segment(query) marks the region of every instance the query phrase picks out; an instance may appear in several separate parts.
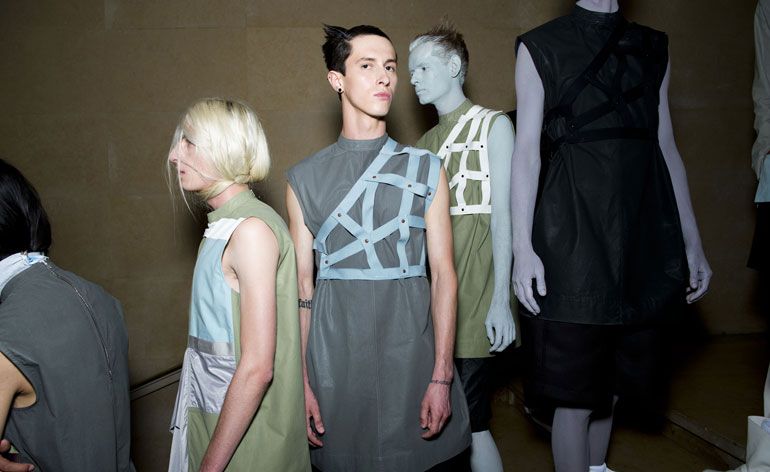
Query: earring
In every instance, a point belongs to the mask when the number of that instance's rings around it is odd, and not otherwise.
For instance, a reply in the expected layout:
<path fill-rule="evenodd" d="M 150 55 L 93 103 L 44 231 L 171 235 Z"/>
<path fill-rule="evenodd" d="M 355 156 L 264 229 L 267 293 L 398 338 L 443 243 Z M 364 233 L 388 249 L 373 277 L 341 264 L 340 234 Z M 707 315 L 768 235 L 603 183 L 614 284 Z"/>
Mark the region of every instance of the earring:
<path fill-rule="evenodd" d="M 338 93 L 342 93 L 342 89 L 340 86 L 338 89 Z"/>

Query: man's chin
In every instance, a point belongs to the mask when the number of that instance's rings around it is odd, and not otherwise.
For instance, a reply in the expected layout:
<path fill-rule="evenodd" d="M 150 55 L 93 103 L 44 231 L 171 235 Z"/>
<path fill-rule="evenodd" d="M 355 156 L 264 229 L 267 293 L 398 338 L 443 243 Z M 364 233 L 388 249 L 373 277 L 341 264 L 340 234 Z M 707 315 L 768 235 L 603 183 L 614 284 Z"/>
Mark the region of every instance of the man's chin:
<path fill-rule="evenodd" d="M 372 110 L 367 113 L 370 116 L 374 118 L 381 119 L 385 119 L 387 116 L 389 112 L 390 107 L 386 107 L 388 108 L 382 109 Z"/>

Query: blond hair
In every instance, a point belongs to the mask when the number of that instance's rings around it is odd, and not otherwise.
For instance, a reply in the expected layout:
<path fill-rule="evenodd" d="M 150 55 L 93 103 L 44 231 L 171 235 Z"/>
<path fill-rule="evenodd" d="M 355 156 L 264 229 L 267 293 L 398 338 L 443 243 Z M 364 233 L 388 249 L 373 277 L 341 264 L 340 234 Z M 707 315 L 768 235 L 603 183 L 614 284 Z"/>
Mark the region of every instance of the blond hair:
<path fill-rule="evenodd" d="M 218 98 L 206 98 L 195 103 L 186 110 L 176 129 L 171 145 L 171 153 L 183 138 L 195 145 L 196 149 L 211 165 L 216 175 L 204 176 L 212 180 L 213 184 L 198 192 L 199 196 L 205 200 L 212 198 L 234 184 L 246 184 L 263 180 L 268 174 L 270 166 L 270 158 L 268 146 L 264 131 L 257 114 L 247 105 L 241 101 Z"/>

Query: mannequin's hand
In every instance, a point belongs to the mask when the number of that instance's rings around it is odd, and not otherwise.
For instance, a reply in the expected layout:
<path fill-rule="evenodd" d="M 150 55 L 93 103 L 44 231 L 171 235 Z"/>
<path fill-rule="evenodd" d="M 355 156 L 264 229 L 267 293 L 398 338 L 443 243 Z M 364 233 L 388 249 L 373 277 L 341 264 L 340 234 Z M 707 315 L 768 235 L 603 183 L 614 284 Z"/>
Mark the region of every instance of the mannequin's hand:
<path fill-rule="evenodd" d="M 689 273 L 689 285 L 686 298 L 688 304 L 694 303 L 703 297 L 708 290 L 711 278 L 713 273 L 707 261 L 701 243 L 692 247 L 688 247 L 686 251 Z"/>
<path fill-rule="evenodd" d="M 485 325 L 488 339 L 491 345 L 489 352 L 500 352 L 504 350 L 515 340 L 516 334 L 515 326 L 509 304 L 505 302 L 497 302 L 493 299 L 486 318 Z"/>
<path fill-rule="evenodd" d="M 520 254 L 518 253 L 514 255 L 514 265 L 512 275 L 512 283 L 515 294 L 522 305 L 533 314 L 539 314 L 540 309 L 534 298 L 534 294 L 532 284 L 532 279 L 535 279 L 538 293 L 541 297 L 546 295 L 546 287 L 544 277 L 544 267 L 540 258 L 531 249 Z"/>

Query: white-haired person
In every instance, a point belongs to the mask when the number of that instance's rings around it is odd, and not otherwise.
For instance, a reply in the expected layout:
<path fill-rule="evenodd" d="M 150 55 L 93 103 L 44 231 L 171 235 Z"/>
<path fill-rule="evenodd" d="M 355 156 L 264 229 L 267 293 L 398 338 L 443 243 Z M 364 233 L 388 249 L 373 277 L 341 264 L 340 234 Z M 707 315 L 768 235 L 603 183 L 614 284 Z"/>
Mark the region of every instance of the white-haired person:
<path fill-rule="evenodd" d="M 247 105 L 237 101 L 213 98 L 200 100 L 187 109 L 177 128 L 168 159 L 174 168 L 180 189 L 199 197 L 210 209 L 207 228 L 200 246 L 193 276 L 188 342 L 171 427 L 173 439 L 169 471 L 267 470 L 305 471 L 310 469 L 303 417 L 304 405 L 301 364 L 295 254 L 287 227 L 278 214 L 254 196 L 248 185 L 266 178 L 271 163 L 267 143 L 259 118 Z"/>

